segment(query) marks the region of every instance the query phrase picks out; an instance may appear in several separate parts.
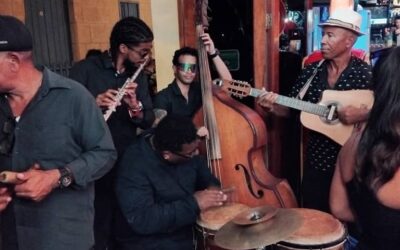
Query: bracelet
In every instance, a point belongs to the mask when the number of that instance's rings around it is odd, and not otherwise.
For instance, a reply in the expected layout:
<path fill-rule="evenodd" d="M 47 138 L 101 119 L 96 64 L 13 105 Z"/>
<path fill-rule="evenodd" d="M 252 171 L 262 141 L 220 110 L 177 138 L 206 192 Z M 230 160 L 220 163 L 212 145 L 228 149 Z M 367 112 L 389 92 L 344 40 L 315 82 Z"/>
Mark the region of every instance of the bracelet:
<path fill-rule="evenodd" d="M 130 116 L 133 117 L 134 117 L 138 116 L 143 109 L 143 105 L 139 100 L 137 107 L 133 108 L 128 107 L 128 111 Z"/>
<path fill-rule="evenodd" d="M 220 53 L 218 49 L 217 50 L 216 48 L 214 53 L 209 55 L 210 58 L 213 59 L 218 56 L 220 55 Z"/>
<path fill-rule="evenodd" d="M 136 107 L 133 108 L 129 107 L 128 109 L 131 111 L 136 112 L 144 110 L 143 109 L 143 104 L 139 101 Z"/>

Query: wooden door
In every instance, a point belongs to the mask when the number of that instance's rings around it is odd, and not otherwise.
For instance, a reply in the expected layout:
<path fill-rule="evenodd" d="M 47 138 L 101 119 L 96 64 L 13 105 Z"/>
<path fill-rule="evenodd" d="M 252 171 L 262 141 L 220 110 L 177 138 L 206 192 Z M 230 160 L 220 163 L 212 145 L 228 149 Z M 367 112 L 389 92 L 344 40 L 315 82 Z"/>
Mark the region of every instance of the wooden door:
<path fill-rule="evenodd" d="M 43 65 L 60 74 L 67 75 L 72 63 L 72 55 L 69 23 L 68 14 L 68 0 L 25 0 L 25 14 L 26 12 L 25 23 L 32 34 L 34 45 L 34 59 L 36 64 Z"/>

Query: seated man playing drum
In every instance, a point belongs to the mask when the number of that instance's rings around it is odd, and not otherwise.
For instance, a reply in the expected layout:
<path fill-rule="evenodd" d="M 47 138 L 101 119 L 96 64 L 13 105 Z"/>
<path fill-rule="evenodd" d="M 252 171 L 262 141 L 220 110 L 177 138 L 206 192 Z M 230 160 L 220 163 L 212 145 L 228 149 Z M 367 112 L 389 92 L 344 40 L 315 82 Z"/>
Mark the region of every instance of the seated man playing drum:
<path fill-rule="evenodd" d="M 126 225 L 117 231 L 118 249 L 141 250 L 159 249 L 168 250 L 187 250 L 194 249 L 192 229 L 200 212 L 212 207 L 222 206 L 227 199 L 227 195 L 220 191 L 219 182 L 211 173 L 204 159 L 198 155 L 199 138 L 195 127 L 190 118 L 168 114 L 158 125 L 152 133 L 144 133 L 139 140 L 130 146 L 121 159 L 116 181 L 116 191 L 121 211 L 119 218 Z"/>

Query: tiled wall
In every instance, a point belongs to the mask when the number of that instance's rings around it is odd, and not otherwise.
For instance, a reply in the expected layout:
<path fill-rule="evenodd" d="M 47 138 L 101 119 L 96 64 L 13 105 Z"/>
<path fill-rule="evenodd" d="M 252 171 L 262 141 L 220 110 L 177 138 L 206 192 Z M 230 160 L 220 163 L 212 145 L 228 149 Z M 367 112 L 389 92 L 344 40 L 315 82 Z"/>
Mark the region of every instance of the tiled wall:
<path fill-rule="evenodd" d="M 0 14 L 5 15 L 9 15 L 14 16 L 23 21 L 25 20 L 25 13 L 24 4 L 24 0 L 0 0 Z"/>
<path fill-rule="evenodd" d="M 119 6 L 119 0 L 70 0 L 69 3 L 72 46 L 74 60 L 83 59 L 88 49 L 97 49 L 104 50 L 109 48 L 109 37 L 112 27 L 120 19 Z M 140 16 L 151 28 L 151 18 L 150 1 L 146 0 L 140 0 L 136 1 L 124 1 L 127 2 L 139 3 L 139 10 Z"/>

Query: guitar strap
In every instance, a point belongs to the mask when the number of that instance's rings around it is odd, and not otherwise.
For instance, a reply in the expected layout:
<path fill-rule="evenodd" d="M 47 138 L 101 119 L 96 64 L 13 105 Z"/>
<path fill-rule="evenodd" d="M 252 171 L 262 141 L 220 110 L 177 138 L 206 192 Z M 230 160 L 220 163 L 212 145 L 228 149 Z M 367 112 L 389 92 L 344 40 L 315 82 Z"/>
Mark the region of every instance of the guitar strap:
<path fill-rule="evenodd" d="M 323 58 L 318 64 L 316 68 L 314 69 L 313 73 L 299 92 L 297 96 L 296 95 L 296 99 L 298 99 L 302 100 L 304 97 L 312 81 L 316 75 L 322 64 L 325 60 Z"/>
<path fill-rule="evenodd" d="M 314 69 L 313 73 L 299 92 L 296 97 L 296 99 L 298 99 L 302 100 L 304 97 L 312 81 L 316 75 L 322 64 L 325 60 L 323 58 L 318 64 L 316 68 Z M 303 143 L 304 139 L 304 130 L 302 127 L 301 131 L 300 142 L 300 183 L 302 183 L 304 171 L 304 153 L 305 151 Z M 302 193 L 300 193 L 300 203 L 303 204 L 303 200 Z"/>

